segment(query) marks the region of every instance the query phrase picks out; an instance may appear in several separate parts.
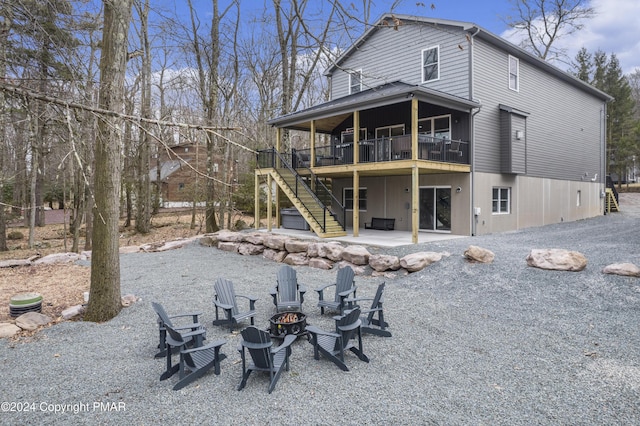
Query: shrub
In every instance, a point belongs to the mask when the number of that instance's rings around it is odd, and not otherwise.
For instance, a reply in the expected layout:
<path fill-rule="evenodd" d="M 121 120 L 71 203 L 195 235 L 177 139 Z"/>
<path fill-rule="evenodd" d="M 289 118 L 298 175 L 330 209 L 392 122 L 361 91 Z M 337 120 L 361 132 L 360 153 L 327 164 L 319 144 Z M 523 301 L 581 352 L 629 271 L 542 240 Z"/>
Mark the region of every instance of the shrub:
<path fill-rule="evenodd" d="M 9 240 L 20 240 L 24 239 L 24 235 L 19 231 L 12 231 L 8 233 L 7 238 Z"/>

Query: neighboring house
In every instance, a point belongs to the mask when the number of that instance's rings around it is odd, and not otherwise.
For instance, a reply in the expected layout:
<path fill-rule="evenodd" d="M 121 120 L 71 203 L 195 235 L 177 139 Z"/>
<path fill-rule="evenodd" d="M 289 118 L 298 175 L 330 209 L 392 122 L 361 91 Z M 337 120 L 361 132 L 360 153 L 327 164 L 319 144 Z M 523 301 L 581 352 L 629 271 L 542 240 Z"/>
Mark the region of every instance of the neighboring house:
<path fill-rule="evenodd" d="M 443 232 L 465 235 L 479 235 L 586 218 L 604 214 L 605 132 L 606 105 L 611 97 L 472 23 L 386 14 L 325 72 L 331 83 L 331 101 L 269 121 L 279 132 L 275 150 L 259 152 L 256 177 L 275 181 L 319 236 L 343 235 L 350 228 L 354 236 L 375 217 L 394 219 L 394 230 L 412 231 L 414 244 L 419 242 L 419 231 Z M 279 153 L 283 129 L 309 132 L 309 149 Z M 321 134 L 330 144 L 319 144 Z"/>
<path fill-rule="evenodd" d="M 205 148 L 199 145 L 191 143 L 185 143 L 167 147 L 160 151 L 157 158 L 152 159 L 152 166 L 150 172 L 150 180 L 154 185 L 158 178 L 158 163 L 160 166 L 160 181 L 162 184 L 161 195 L 163 205 L 169 202 L 193 202 L 196 190 L 202 191 L 205 185 L 203 178 L 198 179 L 200 183 L 199 190 L 197 184 L 198 180 L 196 170 L 203 174 L 205 173 L 206 157 Z"/>

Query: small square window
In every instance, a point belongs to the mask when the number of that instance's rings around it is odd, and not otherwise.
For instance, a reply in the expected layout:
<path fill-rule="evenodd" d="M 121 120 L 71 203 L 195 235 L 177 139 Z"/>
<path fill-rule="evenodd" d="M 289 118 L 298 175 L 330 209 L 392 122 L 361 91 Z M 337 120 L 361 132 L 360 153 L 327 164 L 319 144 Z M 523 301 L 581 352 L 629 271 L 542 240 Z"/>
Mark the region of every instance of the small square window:
<path fill-rule="evenodd" d="M 353 188 L 344 188 L 343 193 L 343 203 L 345 210 L 353 211 L 354 193 Z M 359 188 L 359 211 L 367 211 L 367 188 Z"/>

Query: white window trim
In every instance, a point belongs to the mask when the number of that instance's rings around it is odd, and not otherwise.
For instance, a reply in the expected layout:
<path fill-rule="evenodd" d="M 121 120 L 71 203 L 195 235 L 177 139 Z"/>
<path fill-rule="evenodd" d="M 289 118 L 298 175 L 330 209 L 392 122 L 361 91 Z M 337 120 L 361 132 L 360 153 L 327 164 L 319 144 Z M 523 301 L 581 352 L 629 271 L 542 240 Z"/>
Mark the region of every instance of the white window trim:
<path fill-rule="evenodd" d="M 351 190 L 353 194 L 354 192 L 354 188 L 352 187 L 344 187 L 342 193 L 343 191 L 343 205 L 345 205 L 345 210 L 348 211 L 353 211 L 353 208 L 346 208 L 346 194 L 345 194 L 347 190 Z M 360 187 L 359 189 L 360 191 L 364 190 L 367 191 L 367 187 Z M 359 209 L 359 211 L 367 212 L 367 209 Z M 368 197 L 364 199 L 366 202 L 368 198 Z M 359 199 L 360 202 L 363 199 Z M 368 192 L 365 193 L 368 195 Z M 368 202 L 367 201 L 367 206 L 368 206 Z"/>
<path fill-rule="evenodd" d="M 497 186 L 492 188 L 492 195 L 491 199 L 492 203 L 492 215 L 505 215 L 511 213 L 511 202 L 512 194 L 511 187 L 503 187 Z M 502 188 L 508 190 L 507 207 L 507 211 L 501 211 L 501 201 L 504 201 L 500 197 Z M 493 195 L 493 191 L 497 189 L 498 191 L 498 211 L 493 211 L 493 202 L 494 200 Z"/>
<path fill-rule="evenodd" d="M 359 70 L 354 70 L 349 72 L 349 94 L 359 93 L 362 92 L 363 87 L 362 80 L 363 80 L 362 75 L 362 69 L 357 69 Z M 353 79 L 355 75 L 359 76 L 359 88 L 358 92 L 354 92 L 353 89 Z"/>
<path fill-rule="evenodd" d="M 423 49 L 421 53 L 421 64 L 420 68 L 421 76 L 422 83 L 426 83 L 440 80 L 440 52 L 439 45 L 436 45 Z M 424 56 L 426 52 L 433 49 L 437 49 L 437 78 L 429 80 L 424 80 L 425 76 L 424 67 Z"/>
<path fill-rule="evenodd" d="M 519 92 L 520 86 L 520 80 L 519 63 L 519 59 L 511 55 L 509 55 L 508 64 L 508 81 L 509 89 L 514 91 Z M 511 82 L 511 75 L 515 74 L 516 77 L 516 88 L 512 87 Z M 512 60 L 515 60 L 516 65 L 516 69 L 514 73 L 512 73 L 511 64 L 512 64 Z"/>

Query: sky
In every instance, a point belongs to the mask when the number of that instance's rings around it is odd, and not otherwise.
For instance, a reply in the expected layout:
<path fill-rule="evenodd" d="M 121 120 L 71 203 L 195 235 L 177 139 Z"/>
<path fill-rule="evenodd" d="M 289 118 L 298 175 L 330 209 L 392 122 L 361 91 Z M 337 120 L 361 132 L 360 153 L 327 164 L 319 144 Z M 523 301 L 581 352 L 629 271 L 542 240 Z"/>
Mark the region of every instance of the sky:
<path fill-rule="evenodd" d="M 615 53 L 625 74 L 628 74 L 640 68 L 640 0 L 589 0 L 588 5 L 595 9 L 596 16 L 584 22 L 584 28 L 576 33 L 559 39 L 557 47 L 566 48 L 569 60 L 573 60 L 580 47 L 585 47 L 590 54 L 600 49 L 608 54 Z M 513 13 L 511 0 L 433 0 L 429 1 L 409 0 L 375 0 L 371 20 L 375 19 L 383 13 L 388 12 L 391 3 L 400 3 L 394 11 L 400 14 L 414 15 L 471 22 L 518 45 L 519 37 L 508 28 L 503 19 Z M 242 12 L 241 16 L 251 19 L 267 4 L 272 7 L 272 0 L 240 0 Z M 186 3 L 184 0 L 154 0 L 180 12 Z M 207 14 L 211 9 L 212 0 L 192 0 L 200 12 Z M 343 0 L 343 4 L 358 8 L 362 0 Z M 328 0 L 311 0 L 312 4 L 327 3 L 322 7 L 328 7 Z M 221 10 L 228 4 L 230 0 L 219 0 Z M 561 69 L 568 70 L 569 64 L 555 63 Z"/>

